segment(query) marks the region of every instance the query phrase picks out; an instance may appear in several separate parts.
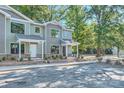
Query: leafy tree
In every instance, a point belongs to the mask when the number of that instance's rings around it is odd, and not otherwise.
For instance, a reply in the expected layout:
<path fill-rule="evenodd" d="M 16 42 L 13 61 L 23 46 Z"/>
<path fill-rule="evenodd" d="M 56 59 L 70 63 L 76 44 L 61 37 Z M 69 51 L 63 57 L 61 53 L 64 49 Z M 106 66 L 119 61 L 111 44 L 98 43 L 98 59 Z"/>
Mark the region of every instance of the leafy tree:
<path fill-rule="evenodd" d="M 111 27 L 114 27 L 111 25 L 113 25 L 117 22 L 116 20 L 118 16 L 117 14 L 116 7 L 114 6 L 108 6 L 106 5 L 102 6 L 98 5 L 94 5 L 94 6 L 87 7 L 87 12 L 90 16 L 89 17 L 92 21 L 96 23 L 96 26 L 94 26 L 94 30 L 96 33 L 97 38 L 96 36 L 97 50 L 97 56 L 100 56 L 102 52 L 102 45 L 104 46 L 103 44 L 108 40 L 104 39 L 106 38 L 107 33 L 109 33 Z"/>

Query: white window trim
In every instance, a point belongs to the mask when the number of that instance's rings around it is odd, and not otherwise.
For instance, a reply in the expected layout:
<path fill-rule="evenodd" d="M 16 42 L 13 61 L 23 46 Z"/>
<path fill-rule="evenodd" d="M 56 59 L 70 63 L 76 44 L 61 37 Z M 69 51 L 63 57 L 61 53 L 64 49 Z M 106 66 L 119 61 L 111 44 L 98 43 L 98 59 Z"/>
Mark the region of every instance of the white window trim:
<path fill-rule="evenodd" d="M 11 51 L 11 45 L 12 43 L 19 44 L 18 42 L 10 42 L 9 45 L 10 49 L 8 50 L 10 50 L 10 54 L 12 54 Z M 26 47 L 26 43 L 22 43 L 20 44 L 24 44 L 24 48 Z M 26 53 L 26 49 L 24 49 L 24 54 Z"/>
<path fill-rule="evenodd" d="M 17 33 L 12 33 L 11 30 L 11 26 L 12 22 L 15 23 L 24 24 L 24 34 L 26 34 L 26 27 L 27 29 L 26 23 L 21 22 L 19 21 L 11 20 L 10 23 L 10 32 L 11 34 L 15 34 Z"/>
<path fill-rule="evenodd" d="M 60 38 L 60 33 L 61 35 L 60 30 L 61 29 L 54 28 L 50 28 L 50 37 L 53 38 Z M 59 36 L 57 37 L 52 37 L 51 32 L 52 29 L 58 30 L 59 34 Z"/>

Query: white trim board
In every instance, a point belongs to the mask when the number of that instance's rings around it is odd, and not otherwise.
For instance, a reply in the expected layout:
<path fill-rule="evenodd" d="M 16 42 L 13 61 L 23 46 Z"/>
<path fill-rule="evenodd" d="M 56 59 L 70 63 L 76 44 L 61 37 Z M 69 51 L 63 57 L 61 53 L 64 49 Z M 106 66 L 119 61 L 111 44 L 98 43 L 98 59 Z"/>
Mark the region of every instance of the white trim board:
<path fill-rule="evenodd" d="M 29 18 L 18 11 L 11 7 L 7 5 L 6 7 L 7 7 L 12 11 L 19 15 L 25 19 L 26 19 L 31 22 L 35 22 Z"/>

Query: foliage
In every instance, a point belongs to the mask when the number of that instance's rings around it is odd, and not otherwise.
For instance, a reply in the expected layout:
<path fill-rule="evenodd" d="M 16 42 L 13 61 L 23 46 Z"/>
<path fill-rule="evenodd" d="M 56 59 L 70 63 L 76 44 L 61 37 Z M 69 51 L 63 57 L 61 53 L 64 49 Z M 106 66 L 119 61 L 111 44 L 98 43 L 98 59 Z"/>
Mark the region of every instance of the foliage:
<path fill-rule="evenodd" d="M 100 56 L 104 51 L 107 48 L 118 47 L 118 53 L 120 49 L 124 49 L 124 42 L 123 44 L 124 38 L 124 24 L 123 20 L 124 14 L 124 6 L 103 5 L 90 5 L 86 6 L 78 5 L 73 5 L 67 6 L 68 5 L 63 6 L 53 5 L 46 6 L 48 5 L 40 5 L 34 6 L 36 5 L 29 5 L 31 6 L 25 5 L 17 6 L 13 5 L 12 7 L 21 12 L 33 20 L 37 21 L 41 23 L 50 21 L 55 20 L 59 21 L 65 24 L 65 26 L 66 26 L 74 30 L 73 35 L 73 39 L 78 42 L 80 43 L 79 48 L 80 51 L 83 51 L 87 49 L 96 48 L 97 50 L 97 55 Z"/>

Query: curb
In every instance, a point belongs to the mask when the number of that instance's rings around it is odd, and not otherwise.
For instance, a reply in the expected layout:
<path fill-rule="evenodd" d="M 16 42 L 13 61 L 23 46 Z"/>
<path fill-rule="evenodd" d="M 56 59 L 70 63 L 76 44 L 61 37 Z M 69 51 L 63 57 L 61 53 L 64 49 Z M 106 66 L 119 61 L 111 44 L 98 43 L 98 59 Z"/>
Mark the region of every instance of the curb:
<path fill-rule="evenodd" d="M 16 70 L 27 69 L 34 68 L 47 67 L 59 66 L 63 66 L 76 65 L 83 64 L 96 63 L 96 61 L 82 61 L 84 62 L 80 62 L 66 63 L 59 63 L 47 64 L 41 65 L 43 64 L 39 65 L 38 64 L 36 65 L 28 65 L 14 66 L 8 66 L 0 67 L 0 71 L 5 71 Z"/>

